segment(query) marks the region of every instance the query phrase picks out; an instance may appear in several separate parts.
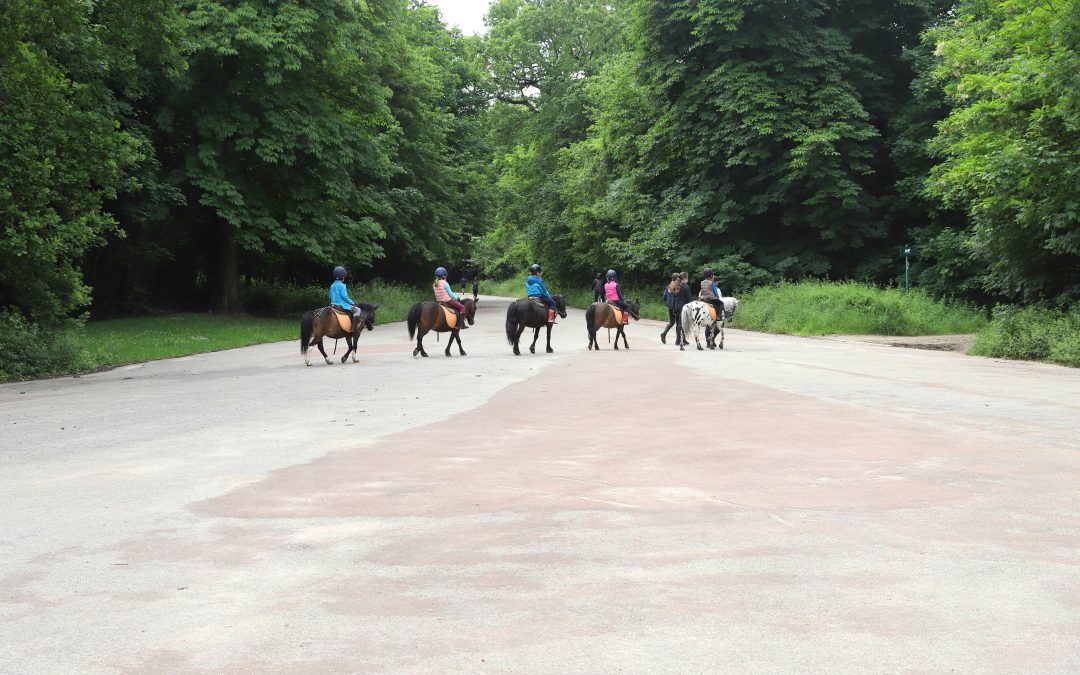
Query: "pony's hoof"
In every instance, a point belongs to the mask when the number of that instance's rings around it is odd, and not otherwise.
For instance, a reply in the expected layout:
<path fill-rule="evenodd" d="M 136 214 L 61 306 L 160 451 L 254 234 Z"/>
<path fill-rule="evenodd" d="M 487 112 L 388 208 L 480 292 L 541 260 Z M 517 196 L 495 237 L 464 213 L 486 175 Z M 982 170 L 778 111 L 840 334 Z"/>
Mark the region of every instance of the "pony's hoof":
<path fill-rule="evenodd" d="M 554 353 L 554 349 L 550 348 L 547 348 L 546 351 L 546 353 Z"/>
<path fill-rule="evenodd" d="M 705 349 L 700 345 L 697 345 L 697 350 L 702 351 Z"/>
<path fill-rule="evenodd" d="M 680 345 L 679 350 L 681 351 L 685 351 L 685 347 L 682 345 Z"/>
<path fill-rule="evenodd" d="M 535 348 L 530 348 L 530 350 L 529 350 L 531 354 L 535 354 Z"/>
<path fill-rule="evenodd" d="M 325 362 L 327 365 L 331 365 L 332 363 L 330 359 L 326 357 Z"/>

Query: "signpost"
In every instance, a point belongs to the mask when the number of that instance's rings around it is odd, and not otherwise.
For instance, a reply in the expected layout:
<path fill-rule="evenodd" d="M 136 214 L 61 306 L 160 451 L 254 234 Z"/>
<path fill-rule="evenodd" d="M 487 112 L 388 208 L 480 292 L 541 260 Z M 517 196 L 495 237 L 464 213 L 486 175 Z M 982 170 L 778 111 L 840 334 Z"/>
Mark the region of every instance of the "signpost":
<path fill-rule="evenodd" d="M 909 280 L 910 261 L 910 257 L 912 254 L 912 250 L 910 245 L 905 245 L 903 249 L 903 253 L 905 264 L 905 292 L 908 292 L 910 287 Z"/>

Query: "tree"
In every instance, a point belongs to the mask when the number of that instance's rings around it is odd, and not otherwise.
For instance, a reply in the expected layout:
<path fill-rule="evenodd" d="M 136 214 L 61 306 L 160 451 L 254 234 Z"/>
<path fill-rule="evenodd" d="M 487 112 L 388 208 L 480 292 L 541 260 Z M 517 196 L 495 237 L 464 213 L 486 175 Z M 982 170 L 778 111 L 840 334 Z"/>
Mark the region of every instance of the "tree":
<path fill-rule="evenodd" d="M 370 263 L 382 253 L 378 242 L 385 232 L 381 222 L 393 212 L 384 188 L 396 169 L 391 159 L 395 123 L 387 103 L 390 93 L 376 75 L 389 59 L 387 31 L 393 30 L 403 5 L 391 0 L 357 3 L 346 0 L 311 0 L 307 2 L 187 0 L 182 6 L 191 46 L 187 69 L 160 114 L 171 179 L 185 197 L 186 205 L 173 213 L 179 225 L 198 233 L 210 255 L 204 263 L 214 309 L 231 312 L 240 309 L 238 252 L 256 256 L 295 250 L 314 260 L 343 260 L 355 268 Z"/>
<path fill-rule="evenodd" d="M 988 268 L 983 283 L 987 290 L 1021 302 L 1052 301 L 1066 304 L 1080 298 L 1080 49 L 1080 0 L 1009 0 L 961 0 L 951 20 L 927 32 L 927 43 L 934 45 L 939 59 L 935 72 L 954 109 L 939 125 L 932 147 L 942 161 L 931 172 L 927 189 L 947 204 L 965 210 L 972 221 L 972 254 Z"/>
<path fill-rule="evenodd" d="M 55 325 L 89 302 L 90 290 L 83 282 L 80 267 L 81 257 L 117 226 L 112 216 L 102 210 L 102 204 L 126 184 L 127 170 L 139 159 L 140 139 L 120 128 L 113 114 L 115 102 L 101 74 L 111 54 L 91 16 L 92 5 L 76 0 L 25 0 L 0 5 L 0 276 L 0 306 L 15 308 L 36 324 Z"/>

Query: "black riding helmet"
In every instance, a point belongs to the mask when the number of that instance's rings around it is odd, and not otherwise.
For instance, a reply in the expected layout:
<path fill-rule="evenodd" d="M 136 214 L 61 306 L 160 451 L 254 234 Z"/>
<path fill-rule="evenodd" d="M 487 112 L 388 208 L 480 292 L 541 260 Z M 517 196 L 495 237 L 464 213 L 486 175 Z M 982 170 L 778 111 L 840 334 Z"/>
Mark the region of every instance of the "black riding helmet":
<path fill-rule="evenodd" d="M 530 266 L 529 271 L 532 274 L 540 274 L 541 272 L 541 266 L 538 264 L 534 264 Z"/>
<path fill-rule="evenodd" d="M 714 277 L 714 271 L 710 268 L 705 268 L 703 272 L 704 279 L 705 278 L 710 278 Z"/>

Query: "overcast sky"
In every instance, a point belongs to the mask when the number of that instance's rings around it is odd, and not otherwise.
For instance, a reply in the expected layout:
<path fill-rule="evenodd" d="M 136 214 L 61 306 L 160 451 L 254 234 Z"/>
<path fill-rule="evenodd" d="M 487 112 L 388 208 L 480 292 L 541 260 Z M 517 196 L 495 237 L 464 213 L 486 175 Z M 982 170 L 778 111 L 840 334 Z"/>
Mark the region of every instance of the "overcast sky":
<path fill-rule="evenodd" d="M 439 7 L 443 20 L 450 26 L 456 25 L 466 34 L 482 33 L 486 30 L 482 20 L 488 8 L 488 0 L 427 0 L 429 4 Z"/>

